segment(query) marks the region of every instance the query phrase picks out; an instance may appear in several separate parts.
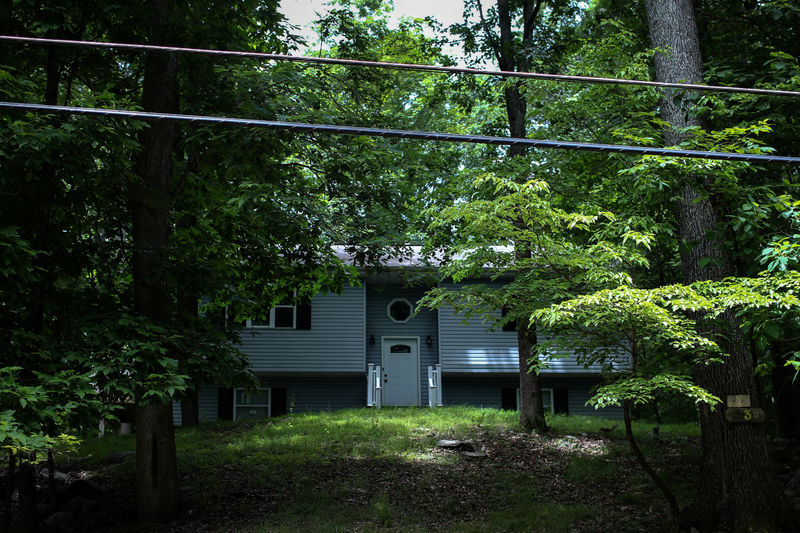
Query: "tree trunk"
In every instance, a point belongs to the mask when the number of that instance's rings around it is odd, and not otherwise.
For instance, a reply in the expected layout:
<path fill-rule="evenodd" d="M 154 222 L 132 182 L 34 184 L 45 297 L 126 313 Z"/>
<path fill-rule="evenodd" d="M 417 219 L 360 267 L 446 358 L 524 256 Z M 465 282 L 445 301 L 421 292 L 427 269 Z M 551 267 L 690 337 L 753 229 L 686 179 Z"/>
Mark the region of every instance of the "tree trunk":
<path fill-rule="evenodd" d="M 700 490 L 692 510 L 684 515 L 702 530 L 729 527 L 745 530 L 752 526 L 768 524 L 778 498 L 773 477 L 769 469 L 764 431 L 759 424 L 731 424 L 724 419 L 724 407 L 711 411 L 706 404 L 700 406 L 700 421 L 702 436 L 702 474 Z M 681 259 L 684 283 L 703 280 L 718 280 L 733 273 L 730 251 L 723 248 L 718 236 L 720 217 L 705 183 L 696 176 L 687 175 L 675 186 L 679 193 L 674 206 L 682 244 Z M 657 81 L 702 83 L 702 65 L 696 26 L 691 0 L 646 0 L 645 4 L 652 44 L 656 48 L 669 51 L 655 55 Z M 715 325 L 700 322 L 699 326 L 722 343 L 729 353 L 722 364 L 697 365 L 695 371 L 698 384 L 725 401 L 728 395 L 750 395 L 757 402 L 757 392 L 750 355 L 735 317 L 731 312 Z M 660 103 L 661 117 L 672 126 L 665 133 L 666 144 L 677 145 L 682 139 L 681 128 L 692 125 L 700 125 L 700 121 L 691 115 L 691 101 L 677 91 L 669 91 Z"/>
<path fill-rule="evenodd" d="M 520 373 L 520 404 L 519 409 L 520 425 L 527 430 L 547 431 L 548 429 L 545 419 L 542 398 L 542 391 L 540 375 L 537 371 L 531 371 L 529 361 L 534 355 L 533 350 L 538 341 L 535 327 L 529 327 L 526 320 L 519 319 L 517 324 L 518 346 Z"/>
<path fill-rule="evenodd" d="M 32 462 L 20 462 L 19 468 L 16 476 L 18 487 L 18 502 L 16 515 L 11 528 L 15 533 L 35 533 L 38 529 L 38 522 L 36 514 L 36 476 L 35 467 Z"/>
<path fill-rule="evenodd" d="M 55 163 L 49 160 L 42 165 L 38 185 L 35 187 L 39 200 L 30 225 L 34 228 L 33 247 L 39 252 L 34 259 L 35 268 L 40 274 L 40 278 L 34 290 L 34 296 L 30 300 L 26 322 L 26 329 L 33 333 L 32 339 L 45 335 L 45 316 L 47 304 L 55 292 L 55 282 L 56 276 L 53 258 L 56 254 L 53 249 L 53 224 L 51 219 L 52 209 L 59 188 Z M 21 461 L 18 476 L 19 489 L 17 511 L 12 530 L 20 533 L 37 531 L 38 527 L 36 511 L 36 492 L 35 467 L 30 463 Z M 58 94 L 61 75 L 59 57 L 55 50 L 47 50 L 46 61 L 45 105 L 58 105 Z M 27 370 L 27 366 L 22 362 L 25 379 L 31 386 L 39 380 Z M 31 354 L 40 352 L 37 339 L 28 346 Z"/>
<path fill-rule="evenodd" d="M 199 425 L 199 404 L 198 391 L 194 385 L 190 390 L 186 392 L 180 403 L 181 407 L 181 425 L 184 427 L 194 427 Z"/>
<path fill-rule="evenodd" d="M 172 405 L 168 403 L 154 403 L 143 406 L 137 406 L 136 415 L 136 492 L 138 517 L 141 522 L 167 521 L 176 518 L 178 494 Z"/>
<path fill-rule="evenodd" d="M 3 506 L 4 510 L 2 524 L 0 531 L 3 533 L 9 533 L 12 517 L 11 518 L 12 498 L 13 490 L 16 483 L 16 454 L 8 453 L 8 457 L 7 476 L 5 481 L 6 485 L 6 492 Z"/>
<path fill-rule="evenodd" d="M 529 359 L 534 356 L 533 347 L 537 342 L 536 329 L 528 326 L 528 320 L 518 319 L 517 324 L 519 368 L 520 368 L 520 399 L 519 403 L 520 425 L 528 431 L 533 430 L 544 432 L 548 430 L 543 411 L 540 375 L 536 372 L 529 372 Z M 527 71 L 529 67 L 526 50 L 531 44 L 536 18 L 543 0 L 524 0 L 523 5 L 523 27 L 522 50 L 515 50 L 512 28 L 512 13 L 509 0 L 497 0 L 500 41 L 495 51 L 501 71 Z M 510 133 L 511 137 L 526 138 L 526 124 L 527 102 L 519 91 L 520 81 L 505 88 L 504 93 Z M 530 243 L 517 243 L 515 252 L 518 258 L 530 258 Z M 519 145 L 511 145 L 508 153 L 509 157 L 525 156 L 527 152 L 526 147 Z"/>
<path fill-rule="evenodd" d="M 133 221 L 133 258 L 132 262 L 134 297 L 134 311 L 156 324 L 167 325 L 170 314 L 170 296 L 167 285 L 168 240 L 172 167 L 173 123 L 166 121 L 155 121 L 142 131 L 140 139 L 143 148 L 137 164 L 139 182 L 130 187 L 130 203 Z M 144 405 L 136 404 L 136 493 L 138 516 L 142 522 L 165 521 L 176 518 L 178 495 L 172 407 L 170 402 Z M 174 54 L 148 53 L 146 57 L 143 87 L 143 107 L 145 111 L 162 112 L 174 112 L 177 95 L 177 58 Z M 166 44 L 168 32 L 167 4 L 155 1 L 151 12 L 153 23 L 152 44 Z"/>
<path fill-rule="evenodd" d="M 671 515 L 675 524 L 677 524 L 680 513 L 677 501 L 672 491 L 648 462 L 635 439 L 632 429 L 631 412 L 631 401 L 626 399 L 623 403 L 623 413 L 626 435 L 631 449 L 638 463 L 653 481 L 657 487 L 663 494 L 669 505 Z"/>

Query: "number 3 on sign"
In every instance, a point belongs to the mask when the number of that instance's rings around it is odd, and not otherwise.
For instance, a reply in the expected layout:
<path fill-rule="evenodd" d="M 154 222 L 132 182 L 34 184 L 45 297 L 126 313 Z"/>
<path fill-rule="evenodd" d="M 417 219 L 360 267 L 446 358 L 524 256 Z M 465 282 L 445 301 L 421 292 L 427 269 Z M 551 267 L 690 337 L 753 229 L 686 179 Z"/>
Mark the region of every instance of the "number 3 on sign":
<path fill-rule="evenodd" d="M 753 416 L 752 412 L 750 409 L 746 409 L 745 411 L 744 409 L 744 418 L 747 422 L 748 421 L 752 420 Z"/>

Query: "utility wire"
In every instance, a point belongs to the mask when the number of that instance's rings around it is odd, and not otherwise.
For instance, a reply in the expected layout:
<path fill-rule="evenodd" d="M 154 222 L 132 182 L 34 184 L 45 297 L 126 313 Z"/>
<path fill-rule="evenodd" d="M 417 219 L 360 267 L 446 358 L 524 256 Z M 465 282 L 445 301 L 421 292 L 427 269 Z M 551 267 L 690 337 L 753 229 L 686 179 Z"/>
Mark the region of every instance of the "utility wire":
<path fill-rule="evenodd" d="M 522 145 L 540 148 L 610 152 L 641 155 L 651 155 L 736 161 L 800 164 L 800 157 L 776 156 L 765 154 L 755 154 L 690 150 L 558 141 L 536 139 L 457 134 L 335 125 L 318 124 L 225 117 L 163 113 L 50 105 L 13 102 L 0 102 L 0 108 L 25 110 L 41 113 L 58 113 L 138 119 L 148 121 L 167 120 L 172 121 L 215 124 L 226 124 L 304 132 L 415 139 L 434 141 L 496 145 Z"/>
<path fill-rule="evenodd" d="M 0 35 L 0 41 L 6 41 L 52 45 L 110 48 L 181 53 L 191 53 L 222 56 L 257 58 L 266 60 L 295 62 L 319 64 L 370 67 L 455 74 L 466 74 L 515 78 L 552 80 L 567 82 L 627 85 L 702 91 L 738 93 L 794 97 L 800 97 L 800 91 L 779 90 L 681 83 L 672 83 L 625 79 L 523 72 L 487 70 L 482 69 L 401 63 L 369 61 L 345 59 L 297 56 L 256 52 L 221 50 L 154 45 L 42 38 Z"/>

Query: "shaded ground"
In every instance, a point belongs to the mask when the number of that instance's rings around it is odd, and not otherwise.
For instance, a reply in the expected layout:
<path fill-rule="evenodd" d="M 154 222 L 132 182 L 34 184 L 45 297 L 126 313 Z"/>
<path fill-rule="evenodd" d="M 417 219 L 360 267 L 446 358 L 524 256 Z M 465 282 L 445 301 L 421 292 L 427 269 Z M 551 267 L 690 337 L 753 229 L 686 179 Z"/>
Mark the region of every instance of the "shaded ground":
<path fill-rule="evenodd" d="M 205 426 L 191 434 L 198 447 L 179 451 L 181 493 L 185 512 L 179 521 L 156 527 L 133 526 L 133 458 L 121 453 L 100 465 L 85 459 L 66 466 L 75 478 L 80 470 L 103 490 L 98 502 L 74 513 L 74 521 L 52 526 L 44 531 L 157 531 L 161 532 L 258 531 L 562 531 L 577 532 L 614 531 L 669 531 L 667 505 L 629 454 L 621 432 L 579 432 L 540 436 L 521 433 L 503 426 L 478 424 L 445 432 L 419 426 L 397 441 L 383 436 L 392 453 L 358 451 L 378 445 L 351 429 L 333 434 L 330 441 L 321 441 L 313 431 L 295 433 L 280 447 L 273 442 L 292 421 L 288 417 L 265 426 Z M 650 436 L 641 440 L 647 454 L 676 492 L 683 507 L 687 504 L 698 476 L 699 446 L 696 437 L 675 436 L 658 438 Z M 436 439 L 455 437 L 469 439 L 488 456 L 473 459 L 459 452 L 437 448 Z M 314 446 L 304 443 L 301 454 L 288 443 L 299 436 L 307 436 Z M 267 441 L 252 440 L 254 432 Z M 796 463 L 784 472 L 796 470 Z"/>
<path fill-rule="evenodd" d="M 366 530 L 402 528 L 425 531 L 505 530 L 576 531 L 657 531 L 669 529 L 665 504 L 625 451 L 626 443 L 620 439 L 594 435 L 542 437 L 509 431 L 494 436 L 478 435 L 472 441 L 487 452 L 487 458 L 468 458 L 461 453 L 432 447 L 427 458 L 407 460 L 355 459 L 275 465 L 265 471 L 253 463 L 228 464 L 202 472 L 184 472 L 179 476 L 186 514 L 182 520 L 153 530 L 179 532 L 223 531 L 232 529 L 295 530 Z M 125 529 L 126 518 L 132 518 L 133 486 L 118 466 L 96 471 L 95 482 L 109 488 L 107 520 L 84 525 Z M 672 480 L 696 480 L 697 441 L 689 439 L 678 441 L 654 441 L 650 443 L 662 467 L 669 466 Z"/>

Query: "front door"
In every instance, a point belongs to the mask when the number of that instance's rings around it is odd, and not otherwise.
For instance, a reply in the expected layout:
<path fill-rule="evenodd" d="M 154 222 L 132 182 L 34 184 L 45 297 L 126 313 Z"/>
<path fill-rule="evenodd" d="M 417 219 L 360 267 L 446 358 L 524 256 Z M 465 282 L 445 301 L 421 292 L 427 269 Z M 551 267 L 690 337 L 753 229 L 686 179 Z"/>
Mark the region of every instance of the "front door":
<path fill-rule="evenodd" d="M 384 337 L 383 342 L 383 405 L 390 406 L 414 406 L 419 405 L 419 383 L 420 369 L 419 360 L 418 337 Z"/>

